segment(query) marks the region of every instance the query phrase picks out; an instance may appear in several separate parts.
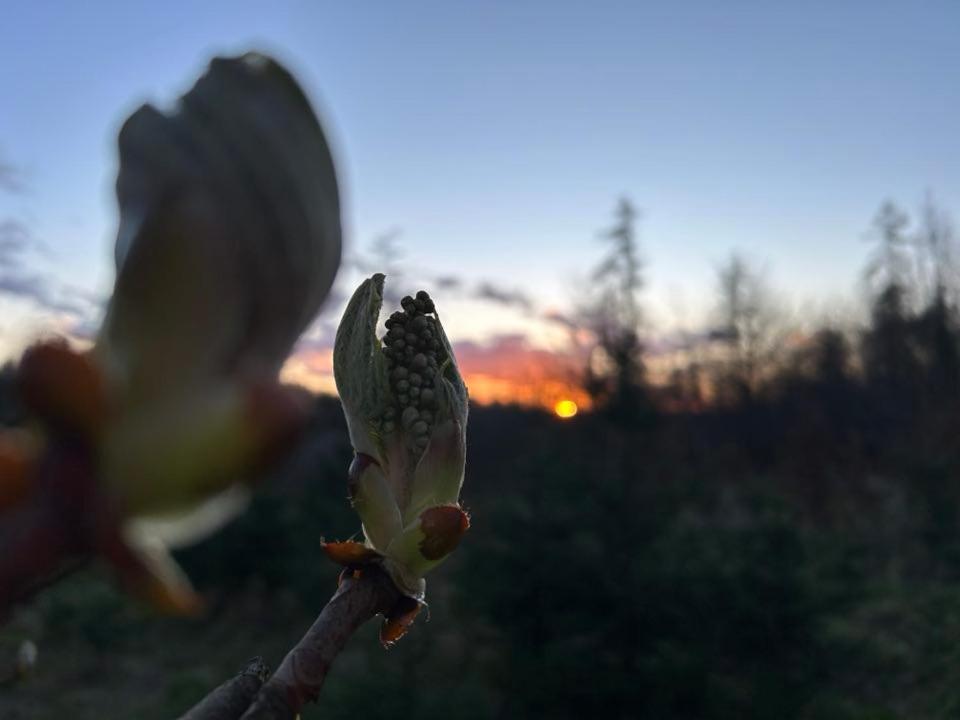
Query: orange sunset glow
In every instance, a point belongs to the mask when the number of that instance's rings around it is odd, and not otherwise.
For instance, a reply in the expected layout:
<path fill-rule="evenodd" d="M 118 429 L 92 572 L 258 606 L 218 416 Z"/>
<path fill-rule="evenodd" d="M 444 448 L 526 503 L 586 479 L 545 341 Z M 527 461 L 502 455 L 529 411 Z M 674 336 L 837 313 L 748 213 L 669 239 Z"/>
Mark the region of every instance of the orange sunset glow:
<path fill-rule="evenodd" d="M 482 405 L 499 404 L 513 404 L 544 409 L 562 418 L 568 418 L 591 407 L 590 396 L 578 385 L 579 369 L 573 356 L 533 346 L 524 336 L 508 334 L 483 343 L 468 341 L 454 344 L 458 365 L 468 387 L 471 401 Z M 282 376 L 285 382 L 297 384 L 317 393 L 337 394 L 333 377 L 332 350 L 304 350 L 293 355 L 284 366 Z"/>

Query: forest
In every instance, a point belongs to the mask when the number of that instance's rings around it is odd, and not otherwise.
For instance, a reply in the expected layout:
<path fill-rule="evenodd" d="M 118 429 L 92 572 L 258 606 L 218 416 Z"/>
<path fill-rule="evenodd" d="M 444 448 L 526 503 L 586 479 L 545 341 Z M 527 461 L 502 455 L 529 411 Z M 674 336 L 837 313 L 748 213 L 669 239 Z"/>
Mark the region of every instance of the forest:
<path fill-rule="evenodd" d="M 642 274 L 634 209 L 623 201 L 579 319 L 596 339 L 578 380 L 594 401 L 592 410 L 563 421 L 543 410 L 509 405 L 474 405 L 470 412 L 463 504 L 473 523 L 459 550 L 430 578 L 429 612 L 394 649 L 381 650 L 370 622 L 335 663 L 318 703 L 303 718 L 809 718 L 847 720 L 955 717 L 960 710 L 960 584 L 960 442 L 960 334 L 950 225 L 943 211 L 929 201 L 912 220 L 892 202 L 883 202 L 869 229 L 873 244 L 860 288 L 870 310 L 864 321 L 787 330 L 772 312 L 762 271 L 736 254 L 717 270 L 717 323 L 663 380 L 651 379 L 642 311 Z M 306 438 L 260 487 L 247 513 L 205 541 L 176 554 L 211 607 L 201 620 L 161 619 L 120 593 L 94 563 L 23 604 L 0 632 L 0 716 L 14 720 L 57 717 L 175 718 L 255 654 L 275 665 L 336 587 L 338 568 L 321 556 L 320 540 L 355 537 L 358 525 L 346 499 L 346 472 L 352 452 L 340 405 L 334 397 L 316 396 Z M 2 372 L 0 419 L 11 427 L 23 420 L 10 364 Z M 16 671 L 17 651 L 26 640 L 38 647 L 36 665 L 28 674 Z"/>

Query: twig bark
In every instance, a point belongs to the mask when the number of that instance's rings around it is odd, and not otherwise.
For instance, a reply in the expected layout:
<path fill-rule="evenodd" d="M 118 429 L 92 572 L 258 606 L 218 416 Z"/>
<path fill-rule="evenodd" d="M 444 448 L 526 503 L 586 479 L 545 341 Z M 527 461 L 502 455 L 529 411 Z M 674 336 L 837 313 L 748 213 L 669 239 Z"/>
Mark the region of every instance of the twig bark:
<path fill-rule="evenodd" d="M 247 671 L 216 689 L 180 720 L 293 720 L 307 702 L 315 701 L 333 662 L 353 633 L 363 624 L 379 614 L 386 614 L 398 606 L 402 596 L 388 575 L 376 565 L 368 565 L 360 569 L 344 571 L 339 587 L 314 623 L 298 643 L 287 655 L 276 672 L 266 683 L 249 693 L 250 683 L 240 683 Z"/>
<path fill-rule="evenodd" d="M 257 695 L 269 673 L 269 669 L 260 657 L 255 657 L 248 662 L 246 667 L 236 676 L 223 683 L 180 718 L 180 720 L 235 720 L 242 715 Z"/>
<path fill-rule="evenodd" d="M 362 624 L 379 614 L 389 613 L 401 599 L 401 595 L 388 575 L 377 566 L 371 565 L 355 571 L 345 571 L 339 588 L 311 627 L 299 642 L 287 655 L 276 672 L 261 689 L 256 699 L 241 720 L 291 720 L 307 702 L 315 701 L 333 661 L 351 636 Z"/>

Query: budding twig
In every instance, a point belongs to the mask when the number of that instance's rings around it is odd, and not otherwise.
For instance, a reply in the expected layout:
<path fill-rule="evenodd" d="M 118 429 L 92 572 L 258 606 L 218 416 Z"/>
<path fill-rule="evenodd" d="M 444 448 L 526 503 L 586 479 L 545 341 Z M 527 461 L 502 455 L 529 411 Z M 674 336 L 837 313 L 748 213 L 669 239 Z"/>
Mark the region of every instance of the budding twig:
<path fill-rule="evenodd" d="M 339 588 L 311 627 L 297 644 L 287 655 L 276 672 L 262 687 L 253 703 L 242 716 L 242 720 L 292 720 L 307 702 L 315 701 L 333 662 L 353 633 L 363 624 L 378 614 L 388 613 L 402 598 L 389 576 L 377 566 L 367 566 L 358 571 L 346 571 Z M 210 720 L 235 720 L 237 715 L 210 716 Z"/>
<path fill-rule="evenodd" d="M 316 700 L 333 662 L 353 633 L 368 620 L 380 614 L 387 614 L 403 599 L 390 577 L 376 565 L 369 565 L 357 570 L 345 570 L 339 587 L 308 631 L 287 655 L 274 675 L 261 686 L 267 670 L 260 658 L 254 658 L 240 675 L 221 684 L 179 720 L 293 720 L 307 702 Z"/>

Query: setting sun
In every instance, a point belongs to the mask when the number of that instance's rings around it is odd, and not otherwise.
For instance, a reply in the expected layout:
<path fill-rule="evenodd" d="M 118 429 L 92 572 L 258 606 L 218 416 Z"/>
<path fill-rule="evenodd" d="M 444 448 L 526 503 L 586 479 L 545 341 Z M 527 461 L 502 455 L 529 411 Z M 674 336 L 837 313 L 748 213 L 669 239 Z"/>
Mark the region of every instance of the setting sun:
<path fill-rule="evenodd" d="M 568 419 L 576 415 L 578 411 L 578 406 L 573 400 L 565 399 L 557 402 L 554 407 L 554 412 L 559 418 Z"/>

